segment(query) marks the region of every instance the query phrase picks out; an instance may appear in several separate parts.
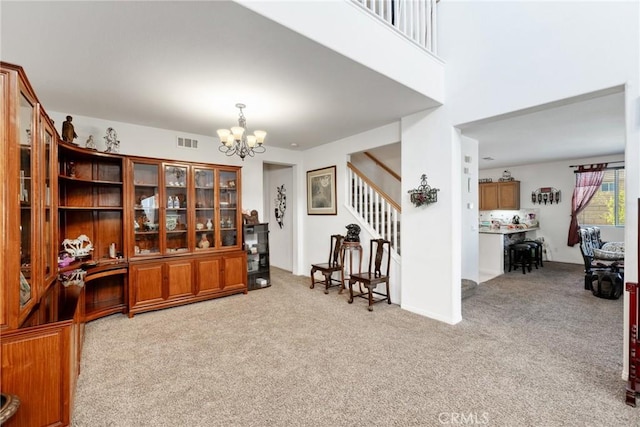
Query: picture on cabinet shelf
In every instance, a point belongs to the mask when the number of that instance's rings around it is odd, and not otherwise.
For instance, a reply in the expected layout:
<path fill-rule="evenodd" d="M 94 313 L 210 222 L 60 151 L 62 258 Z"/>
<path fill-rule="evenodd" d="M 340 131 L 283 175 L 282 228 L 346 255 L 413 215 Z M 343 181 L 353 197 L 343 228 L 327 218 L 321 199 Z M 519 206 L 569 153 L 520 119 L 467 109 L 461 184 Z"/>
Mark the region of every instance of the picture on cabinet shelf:
<path fill-rule="evenodd" d="M 104 136 L 106 148 L 105 153 L 119 153 L 120 146 L 120 142 L 117 138 L 117 133 L 115 129 L 109 126 L 106 131 L 106 136 Z"/>

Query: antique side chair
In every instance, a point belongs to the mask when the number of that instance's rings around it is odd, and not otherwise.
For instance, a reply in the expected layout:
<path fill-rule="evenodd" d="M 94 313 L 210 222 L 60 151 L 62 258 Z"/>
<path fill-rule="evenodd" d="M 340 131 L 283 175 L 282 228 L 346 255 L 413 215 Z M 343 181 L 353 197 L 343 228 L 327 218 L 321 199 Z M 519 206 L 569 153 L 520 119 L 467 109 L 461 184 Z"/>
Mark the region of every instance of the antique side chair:
<path fill-rule="evenodd" d="M 349 280 L 349 293 L 350 297 L 348 301 L 351 305 L 355 296 L 368 299 L 368 310 L 372 312 L 374 303 L 385 301 L 390 304 L 389 274 L 390 264 L 390 241 L 382 239 L 372 239 L 370 242 L 369 263 L 367 272 L 359 273 L 351 273 Z M 384 283 L 386 287 L 386 294 L 376 290 L 377 286 Z M 353 293 L 353 285 L 358 281 L 360 288 L 360 292 L 356 294 Z M 383 298 L 375 298 L 374 295 L 379 296 Z M 362 290 L 363 285 L 367 291 Z"/>
<path fill-rule="evenodd" d="M 312 264 L 310 276 L 311 276 L 311 284 L 310 288 L 313 289 L 316 283 L 325 283 L 325 294 L 329 293 L 329 288 L 335 286 L 341 286 L 340 292 L 342 292 L 343 280 L 344 279 L 343 274 L 344 274 L 341 260 L 340 253 L 344 236 L 336 234 L 331 236 L 331 242 L 328 262 L 326 263 Z M 321 272 L 324 276 L 324 281 L 319 281 L 314 278 L 315 271 Z M 334 272 L 340 272 L 341 276 L 339 280 L 332 277 Z"/>

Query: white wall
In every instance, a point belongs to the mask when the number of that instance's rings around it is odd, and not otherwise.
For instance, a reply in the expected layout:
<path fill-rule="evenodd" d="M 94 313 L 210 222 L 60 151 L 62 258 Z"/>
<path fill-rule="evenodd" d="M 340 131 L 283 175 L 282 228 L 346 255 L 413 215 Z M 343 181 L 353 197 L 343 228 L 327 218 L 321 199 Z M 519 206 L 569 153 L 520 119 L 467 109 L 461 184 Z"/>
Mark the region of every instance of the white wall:
<path fill-rule="evenodd" d="M 311 263 L 326 262 L 329 253 L 330 239 L 331 234 L 346 234 L 346 225 L 356 222 L 356 219 L 347 208 L 346 198 L 348 185 L 346 178 L 346 164 L 349 154 L 392 143 L 400 140 L 400 123 L 394 123 L 330 143 L 304 152 L 304 158 L 303 167 L 295 177 L 298 187 L 302 189 L 297 195 L 296 204 L 301 207 L 299 214 L 301 221 L 304 225 L 299 240 L 304 246 L 303 255 L 299 260 L 298 265 L 294 266 L 294 274 L 309 275 Z M 307 215 L 306 206 L 306 171 L 327 167 L 333 165 L 337 167 L 336 173 L 337 183 L 337 215 Z M 391 272 L 391 299 L 393 303 L 400 303 L 400 287 L 405 285 L 404 281 L 400 283 L 401 272 L 392 267 Z M 366 229 L 362 227 L 361 240 L 365 249 L 363 263 L 364 268 L 368 258 L 368 242 L 372 236 L 368 233 Z"/>
<path fill-rule="evenodd" d="M 315 41 L 348 57 L 439 102 L 444 99 L 444 69 L 442 61 L 414 43 L 408 43 L 405 37 L 387 24 L 350 1 L 337 0 L 329 1 L 277 1 L 234 0 L 238 3 Z M 408 57 L 411 65 L 407 66 Z"/>
<path fill-rule="evenodd" d="M 451 125 L 450 113 L 445 105 L 434 110 L 418 113 L 402 119 L 402 189 L 404 194 L 419 185 L 421 175 L 426 173 L 429 186 L 440 189 L 437 203 L 416 208 L 411 203 L 407 194 L 402 200 L 402 307 L 410 311 L 453 324 L 461 321 L 461 171 L 461 149 L 460 138 Z"/>
<path fill-rule="evenodd" d="M 480 283 L 479 270 L 479 254 L 478 211 L 479 207 L 478 198 L 478 141 L 471 138 L 460 135 L 462 176 L 460 189 L 462 196 L 461 205 L 461 222 L 462 226 L 461 235 L 462 255 L 462 270 L 461 275 L 463 279 L 471 280 L 477 283 Z"/>
<path fill-rule="evenodd" d="M 270 265 L 289 271 L 293 271 L 293 219 L 295 219 L 293 201 L 296 198 L 292 197 L 293 193 L 293 167 L 270 164 L 265 164 L 264 172 L 265 198 L 264 202 L 265 208 L 265 214 L 264 221 L 269 223 Z M 285 214 L 283 218 L 283 224 L 280 228 L 275 216 L 275 211 L 277 195 L 277 187 L 284 185 L 287 200 Z"/>
<path fill-rule="evenodd" d="M 517 1 L 458 1 L 439 2 L 439 54 L 447 60 L 446 81 L 446 104 L 452 108 L 453 124 L 466 123 L 620 85 L 625 85 L 626 126 L 626 218 L 638 218 L 637 200 L 640 192 L 640 5 L 637 1 L 622 2 L 600 1 L 585 2 Z M 625 281 L 638 281 L 637 249 L 638 222 L 631 220 L 625 226 L 626 263 Z M 625 355 L 628 350 L 626 341 L 623 355 L 625 372 L 628 365 Z M 625 313 L 628 313 L 628 296 L 625 292 Z M 628 336 L 627 325 L 623 336 Z"/>
<path fill-rule="evenodd" d="M 493 169 L 486 169 L 479 172 L 479 178 L 492 178 L 495 182 L 501 177 L 503 170 L 508 169 L 511 173 L 513 178 L 520 181 L 520 209 L 536 208 L 539 212 L 540 230 L 536 230 L 537 237 L 544 237 L 547 248 L 547 257 L 552 261 L 582 264 L 583 261 L 578 244 L 572 247 L 567 246 L 568 230 L 570 221 L 572 193 L 575 186 L 575 178 L 574 169 L 568 166 L 579 164 L 588 164 L 624 160 L 623 155 L 592 158 L 587 158 L 532 165 Z M 561 191 L 561 203 L 547 204 L 532 204 L 530 196 L 531 192 L 541 187 L 554 187 Z M 601 227 L 603 240 L 610 241 L 624 241 L 624 227 L 606 227 Z"/>

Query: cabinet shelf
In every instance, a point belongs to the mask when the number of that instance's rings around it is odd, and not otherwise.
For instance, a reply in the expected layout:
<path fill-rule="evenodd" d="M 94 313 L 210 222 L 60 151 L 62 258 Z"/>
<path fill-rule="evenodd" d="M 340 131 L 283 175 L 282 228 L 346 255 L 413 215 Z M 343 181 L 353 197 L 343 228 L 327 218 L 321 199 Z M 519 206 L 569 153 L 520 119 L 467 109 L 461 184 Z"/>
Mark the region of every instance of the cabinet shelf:
<path fill-rule="evenodd" d="M 72 182 L 87 183 L 99 185 L 111 185 L 122 186 L 124 182 L 120 181 L 97 180 L 82 178 L 72 177 L 64 175 L 58 175 L 59 179 L 66 181 Z"/>
<path fill-rule="evenodd" d="M 121 211 L 124 209 L 120 206 L 68 206 L 60 205 L 58 208 L 61 210 L 75 210 L 80 211 L 85 210 L 108 211 Z"/>
<path fill-rule="evenodd" d="M 148 183 L 150 184 L 144 183 L 134 183 L 135 187 L 152 188 L 157 188 L 158 186 L 158 184 Z"/>

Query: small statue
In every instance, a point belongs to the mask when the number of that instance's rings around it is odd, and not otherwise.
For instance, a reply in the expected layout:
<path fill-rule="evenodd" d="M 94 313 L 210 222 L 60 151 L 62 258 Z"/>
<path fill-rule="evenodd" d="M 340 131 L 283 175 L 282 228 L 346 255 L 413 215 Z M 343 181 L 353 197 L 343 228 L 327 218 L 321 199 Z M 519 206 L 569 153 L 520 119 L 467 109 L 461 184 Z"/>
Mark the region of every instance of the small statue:
<path fill-rule="evenodd" d="M 360 242 L 360 238 L 359 235 L 361 230 L 359 226 L 356 224 L 350 224 L 346 226 L 347 230 L 347 234 L 344 239 L 345 242 Z"/>
<path fill-rule="evenodd" d="M 119 153 L 120 142 L 117 138 L 117 134 L 114 128 L 109 127 L 106 132 L 105 140 L 106 148 L 105 153 Z"/>
<path fill-rule="evenodd" d="M 202 249 L 207 248 L 209 248 L 210 244 L 206 236 L 207 235 L 203 233 L 201 237 L 201 239 L 198 244 L 198 247 Z"/>
<path fill-rule="evenodd" d="M 93 139 L 93 135 L 90 135 L 88 139 L 86 140 L 85 147 L 88 149 L 97 150 L 96 144 L 95 143 Z"/>
<path fill-rule="evenodd" d="M 77 134 L 75 133 L 74 126 L 72 123 L 72 116 L 68 115 L 65 122 L 63 122 L 62 129 L 62 137 L 65 142 L 73 143 L 73 139 L 77 138 Z"/>
<path fill-rule="evenodd" d="M 244 212 L 243 213 L 244 223 L 248 225 L 257 224 L 259 224 L 258 214 L 257 210 L 253 210 L 248 214 Z"/>

